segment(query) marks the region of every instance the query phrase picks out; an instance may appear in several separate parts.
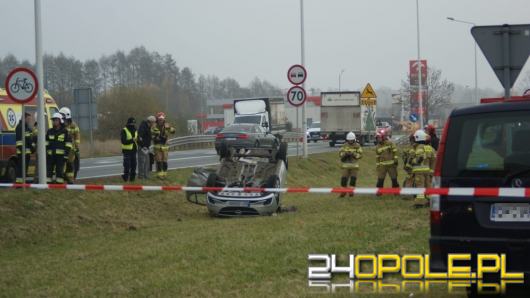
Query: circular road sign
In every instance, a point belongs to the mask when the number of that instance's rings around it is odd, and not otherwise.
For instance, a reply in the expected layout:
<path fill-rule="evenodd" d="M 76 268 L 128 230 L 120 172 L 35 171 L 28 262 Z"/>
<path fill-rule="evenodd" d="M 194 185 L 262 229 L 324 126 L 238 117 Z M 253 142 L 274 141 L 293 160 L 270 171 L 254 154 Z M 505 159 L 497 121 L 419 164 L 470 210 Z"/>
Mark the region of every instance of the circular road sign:
<path fill-rule="evenodd" d="M 414 123 L 418 121 L 418 116 L 415 114 L 410 114 L 409 116 L 409 120 Z"/>
<path fill-rule="evenodd" d="M 14 68 L 8 75 L 5 82 L 5 88 L 9 97 L 16 102 L 23 104 L 30 101 L 34 98 L 37 93 L 38 88 L 38 84 L 37 79 L 35 75 L 30 69 L 26 68 Z"/>
<path fill-rule="evenodd" d="M 297 107 L 303 105 L 307 97 L 306 92 L 302 87 L 298 86 L 294 86 L 289 89 L 289 90 L 287 94 L 287 98 L 289 103 L 294 106 Z"/>
<path fill-rule="evenodd" d="M 301 65 L 297 64 L 290 67 L 287 74 L 289 82 L 295 85 L 299 85 L 305 82 L 305 81 L 307 77 L 307 72 L 305 68 Z"/>

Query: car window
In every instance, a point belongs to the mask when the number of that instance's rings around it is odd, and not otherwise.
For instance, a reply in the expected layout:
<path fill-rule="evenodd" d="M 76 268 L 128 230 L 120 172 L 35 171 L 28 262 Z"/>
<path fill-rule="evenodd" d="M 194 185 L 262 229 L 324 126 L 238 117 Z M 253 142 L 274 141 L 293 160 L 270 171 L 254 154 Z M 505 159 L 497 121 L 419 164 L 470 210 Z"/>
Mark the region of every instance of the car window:
<path fill-rule="evenodd" d="M 241 123 L 247 123 L 256 124 L 260 124 L 261 118 L 261 116 L 259 115 L 250 115 L 248 116 L 237 116 L 234 120 L 234 124 Z"/>
<path fill-rule="evenodd" d="M 446 156 L 444 160 L 444 172 L 457 176 L 470 172 L 482 172 L 500 176 L 525 167 L 530 168 L 530 116 L 528 112 L 518 111 L 516 112 L 504 112 L 456 117 L 451 120 L 451 126 L 448 133 Z M 451 156 L 456 158 L 447 158 Z"/>
<path fill-rule="evenodd" d="M 254 126 L 250 125 L 233 125 L 224 129 L 223 132 L 251 132 Z"/>

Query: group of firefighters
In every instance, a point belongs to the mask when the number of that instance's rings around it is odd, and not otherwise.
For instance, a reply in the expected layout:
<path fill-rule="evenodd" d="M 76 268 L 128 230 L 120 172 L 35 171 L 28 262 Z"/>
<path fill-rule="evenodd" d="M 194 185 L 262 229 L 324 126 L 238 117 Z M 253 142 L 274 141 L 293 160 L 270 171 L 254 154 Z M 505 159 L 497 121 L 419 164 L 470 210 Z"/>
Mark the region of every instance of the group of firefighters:
<path fill-rule="evenodd" d="M 76 178 L 80 167 L 79 159 L 80 133 L 79 127 L 72 120 L 72 115 L 69 108 L 63 107 L 51 117 L 52 123 L 52 127 L 47 130 L 45 140 L 46 151 L 47 183 L 55 183 L 62 184 L 66 182 L 72 184 Z M 37 124 L 34 120 L 32 114 L 26 112 L 24 116 L 25 126 L 25 130 L 23 134 L 22 129 L 22 119 L 18 124 L 15 130 L 16 138 L 16 152 L 17 156 L 16 177 L 16 183 L 23 183 L 23 158 L 25 158 L 26 174 L 31 160 L 31 154 L 36 152 L 38 128 Z M 36 182 L 37 175 L 35 175 L 34 182 Z M 37 159 L 42 157 L 36 156 Z"/>
<path fill-rule="evenodd" d="M 402 151 L 402 160 L 404 169 L 407 175 L 403 183 L 403 187 L 409 187 L 430 188 L 435 162 L 435 153 L 438 148 L 439 139 L 436 135 L 435 129 L 432 125 L 428 125 L 423 129 L 419 129 L 409 136 L 410 145 Z M 398 148 L 388 137 L 386 133 L 377 133 L 376 138 L 377 144 L 375 149 L 376 155 L 377 188 L 382 188 L 387 174 L 390 177 L 393 188 L 399 188 L 398 177 L 398 169 L 399 161 Z M 349 179 L 349 187 L 355 187 L 359 171 L 359 161 L 363 155 L 363 151 L 360 145 L 356 141 L 356 137 L 353 132 L 349 132 L 346 137 L 346 142 L 340 149 L 339 154 L 342 169 L 341 184 L 342 187 L 347 187 Z M 413 205 L 417 207 L 425 206 L 428 202 L 424 195 L 417 195 Z M 341 193 L 340 197 L 346 196 L 346 193 Z M 353 196 L 353 192 L 348 195 Z"/>
<path fill-rule="evenodd" d="M 124 181 L 134 181 L 136 177 L 136 170 L 138 166 L 138 176 L 141 180 L 149 178 L 149 174 L 152 170 L 152 164 L 156 161 L 157 178 L 161 179 L 165 179 L 167 175 L 168 165 L 168 155 L 169 147 L 167 142 L 170 134 L 175 134 L 176 129 L 166 122 L 166 116 L 162 111 L 153 116 L 149 116 L 143 120 L 137 130 L 135 118 L 130 117 L 121 132 L 121 138 L 124 172 L 122 176 Z"/>

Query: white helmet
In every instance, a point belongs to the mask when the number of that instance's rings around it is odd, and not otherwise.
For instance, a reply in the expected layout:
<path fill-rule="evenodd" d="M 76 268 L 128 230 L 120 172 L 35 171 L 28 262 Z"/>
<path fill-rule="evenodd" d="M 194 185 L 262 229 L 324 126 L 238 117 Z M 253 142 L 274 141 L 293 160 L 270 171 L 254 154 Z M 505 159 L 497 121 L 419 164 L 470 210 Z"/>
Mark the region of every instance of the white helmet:
<path fill-rule="evenodd" d="M 427 140 L 427 135 L 423 129 L 418 129 L 414 134 L 414 138 L 416 142 L 425 141 Z"/>
<path fill-rule="evenodd" d="M 63 117 L 61 113 L 56 113 L 58 112 L 54 113 L 51 119 L 53 120 L 54 119 L 59 119 L 61 123 L 65 122 L 63 121 Z"/>
<path fill-rule="evenodd" d="M 346 137 L 346 140 L 349 141 L 355 141 L 356 139 L 356 134 L 355 136 L 354 132 L 349 132 Z"/>
<path fill-rule="evenodd" d="M 65 119 L 69 119 L 73 118 L 71 116 L 71 110 L 67 107 L 62 107 L 59 111 L 59 113 L 63 114 L 65 118 Z"/>

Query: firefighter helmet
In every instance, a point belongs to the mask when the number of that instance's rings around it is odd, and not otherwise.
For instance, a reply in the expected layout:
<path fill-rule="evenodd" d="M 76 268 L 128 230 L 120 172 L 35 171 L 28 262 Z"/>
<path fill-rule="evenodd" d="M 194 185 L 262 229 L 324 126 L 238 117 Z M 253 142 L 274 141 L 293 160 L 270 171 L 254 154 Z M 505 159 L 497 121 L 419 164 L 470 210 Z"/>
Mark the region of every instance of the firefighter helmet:
<path fill-rule="evenodd" d="M 164 112 L 158 112 L 156 115 L 156 119 L 160 119 L 165 120 L 166 115 L 165 114 Z"/>
<path fill-rule="evenodd" d="M 417 130 L 414 134 L 414 138 L 416 142 L 427 141 L 427 135 L 425 131 L 420 129 L 421 130 Z"/>
<path fill-rule="evenodd" d="M 354 132 L 349 132 L 346 137 L 346 140 L 349 141 L 354 141 L 356 140 L 356 136 Z"/>
<path fill-rule="evenodd" d="M 59 110 L 60 111 L 58 112 L 65 116 L 63 117 L 66 119 L 70 119 L 72 118 L 71 114 L 71 110 L 67 107 L 63 107 Z"/>

